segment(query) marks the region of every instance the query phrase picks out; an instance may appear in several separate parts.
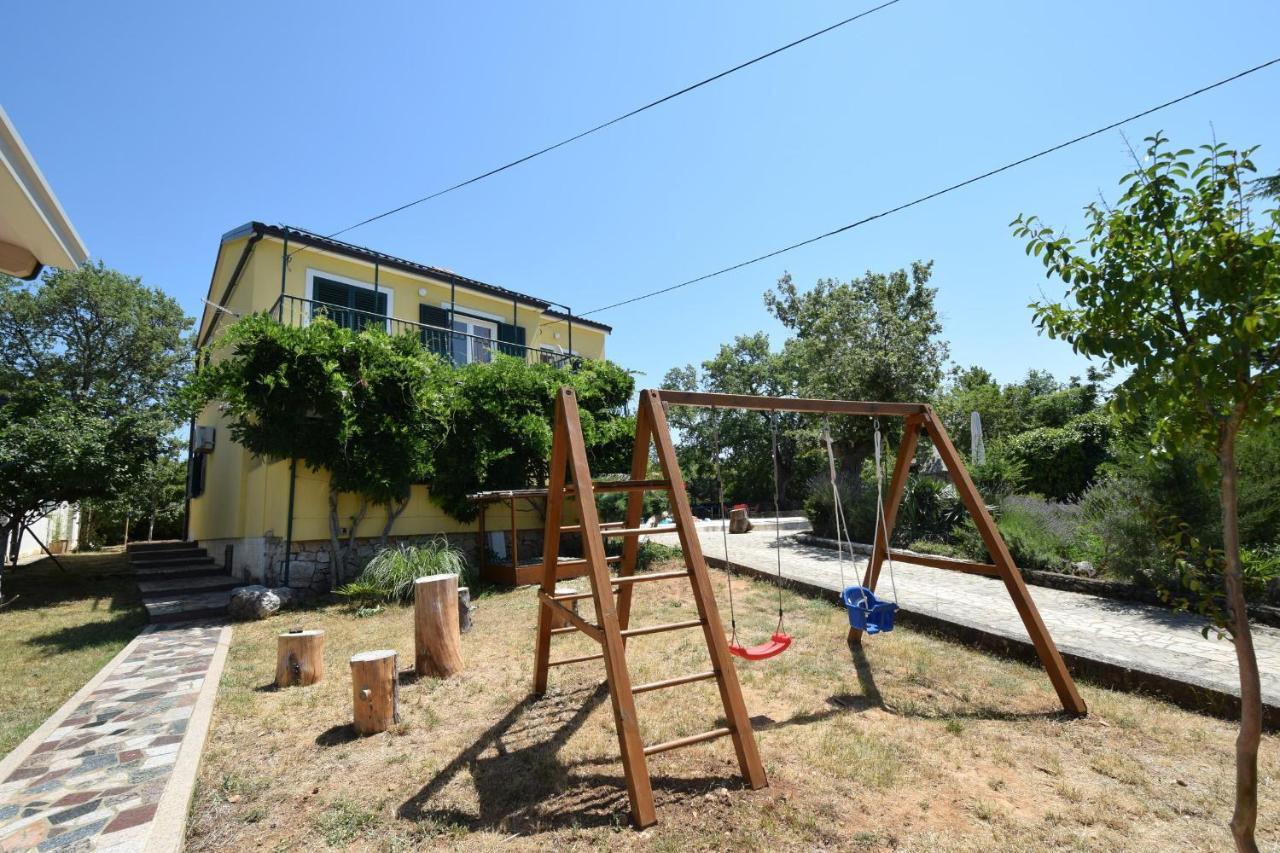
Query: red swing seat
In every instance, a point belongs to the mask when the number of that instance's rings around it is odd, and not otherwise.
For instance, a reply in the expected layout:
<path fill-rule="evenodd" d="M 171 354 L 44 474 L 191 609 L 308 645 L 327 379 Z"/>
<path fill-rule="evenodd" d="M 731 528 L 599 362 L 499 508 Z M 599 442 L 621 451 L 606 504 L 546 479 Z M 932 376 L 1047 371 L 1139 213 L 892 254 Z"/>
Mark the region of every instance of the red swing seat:
<path fill-rule="evenodd" d="M 770 640 L 754 646 L 746 647 L 735 641 L 729 645 L 729 650 L 734 655 L 749 660 L 763 660 L 779 655 L 791 645 L 793 637 L 780 631 L 774 633 Z"/>

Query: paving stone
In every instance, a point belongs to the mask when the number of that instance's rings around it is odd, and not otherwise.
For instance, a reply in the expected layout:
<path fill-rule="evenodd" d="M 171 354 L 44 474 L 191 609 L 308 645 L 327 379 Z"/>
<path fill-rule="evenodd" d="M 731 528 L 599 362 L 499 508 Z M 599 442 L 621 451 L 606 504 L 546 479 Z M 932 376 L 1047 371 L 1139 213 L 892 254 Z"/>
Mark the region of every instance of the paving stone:
<path fill-rule="evenodd" d="M 1086 658 L 1110 662 L 1238 696 L 1239 681 L 1233 646 L 1210 631 L 1208 640 L 1202 634 L 1204 618 L 1155 606 L 1030 585 L 1031 595 L 1060 650 Z M 890 594 L 902 608 L 1021 640 L 1029 639 L 1000 580 L 923 567 L 895 559 L 892 574 L 887 564 L 882 571 L 878 592 Z M 859 582 L 868 562 L 864 556 L 838 558 L 836 551 L 799 542 L 788 530 L 776 545 L 773 529 L 758 529 L 729 537 L 729 560 L 773 575 L 777 566 L 777 548 L 782 548 L 782 576 L 834 590 Z M 1254 625 L 1253 638 L 1258 654 L 1264 702 L 1280 706 L 1280 629 Z M 708 557 L 723 558 L 723 543 L 718 523 L 697 525 L 703 551 Z M 659 543 L 679 545 L 674 534 L 652 536 Z"/>
<path fill-rule="evenodd" d="M 98 690 L 68 716 L 0 785 L 0 850 L 143 850 L 159 799 L 166 787 L 219 636 L 220 627 L 185 626 L 146 632 Z"/>

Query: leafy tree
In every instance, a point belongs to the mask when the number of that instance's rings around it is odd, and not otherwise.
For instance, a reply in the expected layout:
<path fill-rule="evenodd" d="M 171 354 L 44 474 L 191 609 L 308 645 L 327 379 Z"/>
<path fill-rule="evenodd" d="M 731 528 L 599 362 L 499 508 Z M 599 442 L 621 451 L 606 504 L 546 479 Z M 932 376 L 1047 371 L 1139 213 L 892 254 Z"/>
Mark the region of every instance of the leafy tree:
<path fill-rule="evenodd" d="M 812 289 L 801 293 L 787 273 L 765 297 L 766 307 L 795 335 L 786 342 L 782 356 L 797 379 L 797 391 L 804 396 L 855 400 L 916 401 L 931 399 L 942 379 L 949 346 L 940 339 L 941 325 L 934 303 L 936 289 L 927 286 L 932 274 L 932 262 L 914 262 L 910 270 L 900 269 L 887 274 L 871 272 L 844 283 L 834 279 L 820 279 Z M 833 419 L 832 428 L 845 475 L 854 478 L 872 449 L 872 427 L 866 418 Z M 901 426 L 889 418 L 881 426 L 891 440 Z"/>
<path fill-rule="evenodd" d="M 1192 162 L 1193 149 L 1169 150 L 1165 137 L 1148 137 L 1147 160 L 1121 179 L 1123 194 L 1114 206 L 1092 203 L 1086 207 L 1087 236 L 1075 242 L 1032 217 L 1020 216 L 1012 223 L 1015 235 L 1027 239 L 1027 252 L 1041 258 L 1048 274 L 1067 283 L 1072 304 L 1034 303 L 1036 321 L 1045 333 L 1069 341 L 1075 350 L 1128 374 L 1116 389 L 1115 407 L 1123 418 L 1148 418 L 1154 448 L 1183 447 L 1212 453 L 1217 465 L 1210 476 L 1218 485 L 1223 547 L 1219 554 L 1207 554 L 1207 563 L 1220 571 L 1227 602 L 1221 623 L 1235 647 L 1241 682 L 1241 726 L 1236 747 L 1236 803 L 1231 828 L 1238 850 L 1256 850 L 1257 760 L 1263 714 L 1259 674 L 1245 603 L 1240 547 L 1236 448 L 1241 433 L 1266 427 L 1280 411 L 1280 216 L 1273 208 L 1255 219 L 1245 204 L 1244 187 L 1255 170 L 1250 150 L 1236 151 L 1219 144 L 1203 147 L 1199 162 Z"/>
<path fill-rule="evenodd" d="M 390 336 L 372 328 L 354 332 L 321 319 L 302 327 L 283 326 L 263 313 L 242 318 L 211 345 L 218 359 L 198 372 L 189 395 L 193 408 L 216 399 L 223 405 L 233 437 L 255 455 L 275 461 L 298 460 L 313 470 L 329 472 L 330 536 L 334 565 L 345 569 L 357 527 L 373 504 L 388 509 L 382 538 L 405 507 L 413 484 L 431 479 L 436 450 L 445 437 L 453 392 L 451 367 L 422 348 L 415 335 Z M 340 542 L 339 495 L 345 492 L 359 496 L 357 513 L 349 519 L 350 538 L 345 546 Z"/>
<path fill-rule="evenodd" d="M 15 543 L 23 526 L 61 502 L 116 498 L 158 456 L 164 437 L 176 427 L 180 408 L 178 398 L 190 361 L 190 345 L 185 333 L 193 323 L 172 298 L 98 262 L 69 270 L 48 270 L 37 284 L 0 275 L 0 543 Z"/>
<path fill-rule="evenodd" d="M 457 386 L 450 415 L 451 427 L 436 453 L 433 478 L 430 485 L 430 498 L 457 520 L 472 521 L 479 510 L 467 496 L 481 490 L 524 488 L 543 484 L 548 477 L 555 395 L 562 385 L 574 386 L 592 475 L 629 471 L 635 421 L 622 413 L 635 387 L 632 375 L 610 362 L 585 361 L 573 371 L 544 364 L 529 364 L 518 358 L 496 357 L 491 362 L 466 365 L 455 371 Z"/>
<path fill-rule="evenodd" d="M 1058 501 L 1073 501 L 1078 499 L 1095 479 L 1098 469 L 1109 457 L 1109 445 L 1112 435 L 1110 419 L 1100 412 L 1075 417 L 1063 426 L 1041 426 L 1017 434 L 993 445 L 992 453 L 1009 460 L 1023 472 L 1024 479 L 1021 485 L 1033 492 Z"/>
<path fill-rule="evenodd" d="M 155 539 L 158 525 L 163 537 L 180 535 L 180 523 L 185 509 L 186 477 L 185 444 L 171 435 L 165 442 L 161 452 L 147 462 L 138 474 L 128 480 L 123 489 L 114 498 L 88 501 L 81 504 L 81 539 L 98 543 L 122 541 L 126 543 L 132 538 Z M 137 535 L 141 530 L 146 537 Z"/>
<path fill-rule="evenodd" d="M 700 502 L 715 503 L 718 499 L 714 460 L 720 455 L 726 502 L 773 503 L 772 427 L 769 415 L 753 411 L 726 410 L 713 412 L 703 408 L 672 406 L 668 420 L 679 435 L 678 458 L 692 495 Z M 669 370 L 663 381 L 664 388 L 770 396 L 795 395 L 797 384 L 794 373 L 782 354 L 771 352 L 767 334 L 760 332 L 724 344 L 713 358 L 703 362 L 700 370 L 692 365 Z M 804 459 L 805 449 L 817 448 L 817 435 L 798 414 L 780 412 L 777 416 L 779 455 L 778 487 L 783 503 L 793 503 L 805 496 L 797 491 L 803 484 L 803 478 L 815 469 L 814 461 Z"/>

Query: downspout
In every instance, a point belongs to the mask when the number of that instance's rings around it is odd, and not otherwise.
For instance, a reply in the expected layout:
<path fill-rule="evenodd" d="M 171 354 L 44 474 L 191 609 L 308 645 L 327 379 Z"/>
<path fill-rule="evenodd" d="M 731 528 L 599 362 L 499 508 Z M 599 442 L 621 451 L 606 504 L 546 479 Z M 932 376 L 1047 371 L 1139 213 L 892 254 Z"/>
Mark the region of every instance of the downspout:
<path fill-rule="evenodd" d="M 277 321 L 283 323 L 284 300 L 286 292 L 286 285 L 287 271 L 289 260 L 289 243 L 287 233 L 283 238 L 283 243 L 281 269 L 279 308 Z"/>
<path fill-rule="evenodd" d="M 291 458 L 289 494 L 288 499 L 288 515 L 286 531 L 286 547 L 283 580 L 283 585 L 288 587 L 290 581 L 291 555 L 293 536 L 294 511 L 296 478 L 296 457 Z"/>
<path fill-rule="evenodd" d="M 456 282 L 451 278 L 450 283 L 449 322 L 449 326 L 446 338 L 448 345 L 448 356 L 451 363 L 455 364 L 453 350 L 453 338 L 456 302 Z"/>

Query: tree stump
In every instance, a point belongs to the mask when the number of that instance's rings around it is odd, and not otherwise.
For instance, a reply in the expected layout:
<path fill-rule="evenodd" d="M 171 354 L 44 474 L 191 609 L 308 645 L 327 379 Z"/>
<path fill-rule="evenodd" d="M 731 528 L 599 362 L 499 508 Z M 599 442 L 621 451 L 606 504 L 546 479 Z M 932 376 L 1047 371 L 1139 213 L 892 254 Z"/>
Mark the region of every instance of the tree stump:
<path fill-rule="evenodd" d="M 749 532 L 752 528 L 752 524 L 748 516 L 747 509 L 743 508 L 735 508 L 730 510 L 729 527 L 729 533 L 738 534 Z"/>
<path fill-rule="evenodd" d="M 551 628 L 556 628 L 567 627 L 571 624 L 570 620 L 556 609 L 552 609 L 551 614 Z M 555 596 L 567 595 L 575 593 L 576 589 L 567 585 L 556 585 L 554 592 Z M 570 601 L 560 603 L 577 613 L 577 599 Z"/>
<path fill-rule="evenodd" d="M 464 633 L 471 629 L 473 621 L 473 607 L 468 587 L 460 587 L 458 592 L 459 630 Z"/>
<path fill-rule="evenodd" d="M 357 654 L 350 659 L 353 699 L 353 720 L 356 731 L 363 736 L 385 731 L 390 725 L 399 721 L 398 708 L 398 660 L 395 650 L 377 650 Z"/>
<path fill-rule="evenodd" d="M 448 677 L 462 670 L 459 612 L 458 607 L 458 574 L 447 574 L 418 578 L 415 582 L 415 671 L 419 676 Z"/>
<path fill-rule="evenodd" d="M 298 630 L 278 634 L 275 684 L 279 688 L 311 685 L 321 680 L 324 673 L 324 648 L 325 636 L 323 630 Z"/>

